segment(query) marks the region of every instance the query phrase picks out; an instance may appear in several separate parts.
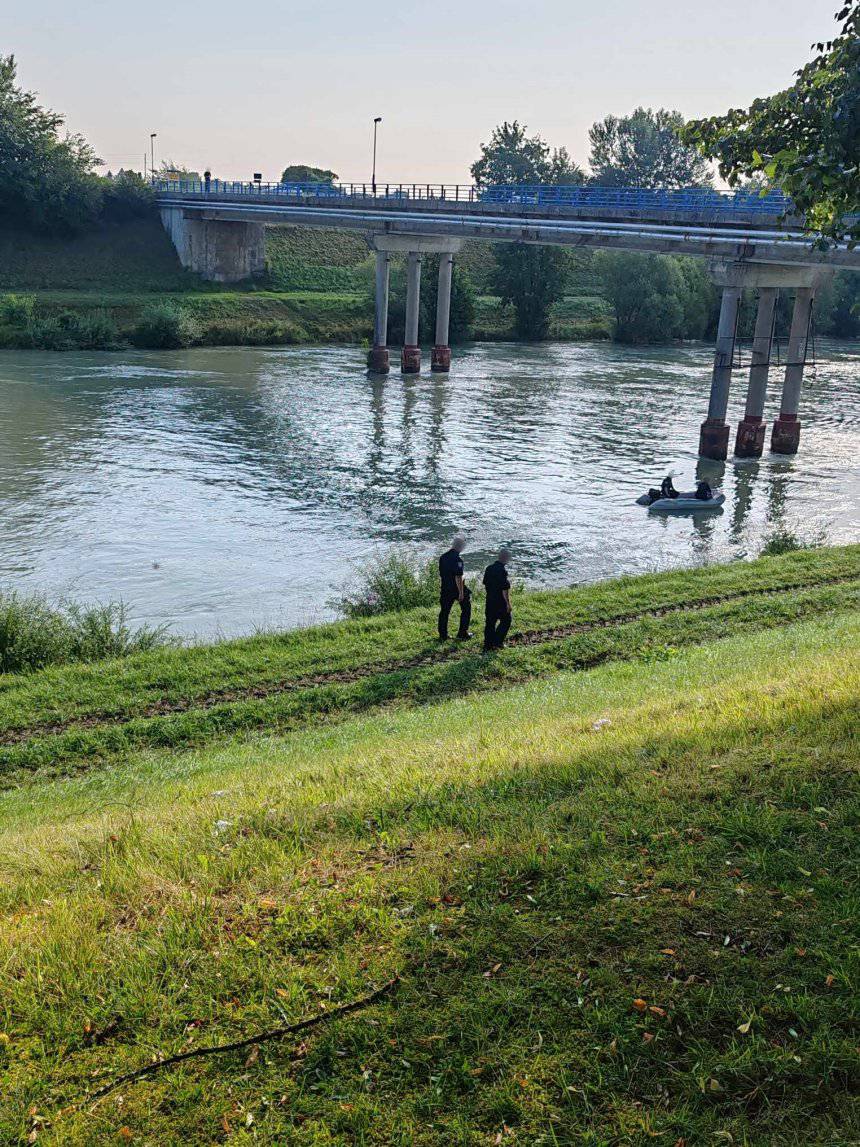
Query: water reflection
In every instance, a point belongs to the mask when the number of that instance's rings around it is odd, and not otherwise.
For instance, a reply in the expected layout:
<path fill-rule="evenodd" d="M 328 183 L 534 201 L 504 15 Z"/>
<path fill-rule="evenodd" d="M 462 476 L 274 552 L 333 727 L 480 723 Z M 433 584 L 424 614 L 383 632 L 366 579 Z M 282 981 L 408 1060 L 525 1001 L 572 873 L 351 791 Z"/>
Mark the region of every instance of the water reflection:
<path fill-rule="evenodd" d="M 629 349 L 610 345 L 537 346 L 482 345 L 460 354 L 451 376 L 367 378 L 359 353 L 347 348 L 233 349 L 99 355 L 0 354 L 0 580 L 103 598 L 122 595 L 140 618 L 171 621 L 182 632 L 245 631 L 260 623 L 293 624 L 327 615 L 326 602 L 357 560 L 392 542 L 438 547 L 459 527 L 471 537 L 470 568 L 477 568 L 499 541 L 513 545 L 518 574 L 547 585 L 755 553 L 765 532 L 778 527 L 823 532 L 836 540 L 856 537 L 860 528 L 856 443 L 860 412 L 857 347 L 829 345 L 803 395 L 803 446 L 798 458 L 722 464 L 697 460 L 694 451 L 707 394 L 710 350 L 702 347 Z M 725 513 L 659 519 L 634 505 L 635 496 L 672 469 L 686 487 L 703 478 L 727 494 Z M 729 414 L 734 422 L 741 414 L 744 384 L 738 380 Z M 777 404 L 778 380 L 775 375 L 769 410 Z"/>

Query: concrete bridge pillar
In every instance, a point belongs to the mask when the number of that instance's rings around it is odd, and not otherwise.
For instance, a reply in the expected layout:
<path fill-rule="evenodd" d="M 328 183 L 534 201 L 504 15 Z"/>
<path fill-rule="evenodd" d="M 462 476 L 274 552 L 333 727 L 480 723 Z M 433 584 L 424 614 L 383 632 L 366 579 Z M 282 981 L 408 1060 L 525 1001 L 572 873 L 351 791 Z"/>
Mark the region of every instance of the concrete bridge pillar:
<path fill-rule="evenodd" d="M 379 249 L 376 253 L 375 316 L 373 345 L 368 357 L 368 368 L 372 373 L 387 374 L 390 368 L 390 359 L 387 341 L 390 272 L 390 253 Z"/>
<path fill-rule="evenodd" d="M 416 374 L 420 372 L 421 364 L 421 354 L 418 342 L 419 332 L 419 317 L 422 256 L 419 251 L 409 251 L 407 261 L 407 290 L 404 346 L 402 350 L 401 369 L 403 374 Z"/>
<path fill-rule="evenodd" d="M 729 433 L 729 428 L 725 420 L 730 388 L 738 315 L 742 291 L 740 286 L 728 286 L 723 288 L 708 414 L 700 429 L 699 453 L 702 457 L 723 461 L 727 458 Z"/>
<path fill-rule="evenodd" d="M 774 453 L 790 455 L 798 452 L 801 424 L 797 417 L 802 383 L 810 336 L 815 286 L 797 288 L 787 351 L 787 361 L 779 415 L 772 428 L 771 449 Z"/>
<path fill-rule="evenodd" d="M 261 223 L 213 219 L 200 212 L 186 212 L 182 207 L 166 207 L 161 209 L 162 222 L 173 242 L 183 266 L 201 276 L 204 280 L 218 282 L 237 282 L 262 273 L 265 269 L 265 226 Z"/>
<path fill-rule="evenodd" d="M 435 372 L 448 372 L 451 364 L 451 351 L 449 343 L 449 335 L 453 266 L 453 254 L 449 252 L 440 255 L 438 285 L 435 343 L 432 351 L 431 370 Z"/>
<path fill-rule="evenodd" d="M 775 312 L 778 295 L 778 287 L 761 287 L 759 293 L 756 322 L 753 340 L 747 397 L 744 417 L 738 425 L 735 446 L 735 456 L 747 458 L 758 458 L 762 455 L 766 429 L 764 414 L 772 345 Z"/>

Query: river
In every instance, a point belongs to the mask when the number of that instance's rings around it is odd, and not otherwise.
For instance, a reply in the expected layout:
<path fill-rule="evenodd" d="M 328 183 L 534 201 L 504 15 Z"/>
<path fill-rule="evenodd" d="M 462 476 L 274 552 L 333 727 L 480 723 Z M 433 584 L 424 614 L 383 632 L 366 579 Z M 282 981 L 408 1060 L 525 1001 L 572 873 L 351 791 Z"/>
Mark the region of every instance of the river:
<path fill-rule="evenodd" d="M 797 458 L 700 465 L 701 472 L 728 495 L 724 513 L 666 519 L 634 505 L 636 496 L 673 469 L 679 488 L 695 480 L 698 426 L 706 410 L 712 349 L 704 345 L 631 349 L 608 344 L 478 345 L 457 352 L 451 377 L 367 379 L 358 348 L 238 348 L 156 352 L 80 353 L 0 352 L 0 584 L 90 600 L 124 599 L 136 621 L 168 622 L 176 634 L 206 637 L 327 620 L 339 585 L 356 577 L 357 563 L 396 544 L 438 552 L 458 529 L 469 537 L 468 569 L 477 570 L 501 541 L 511 545 L 515 575 L 536 585 L 553 585 L 755 555 L 770 532 L 783 528 L 840 542 L 860 538 L 860 344 L 826 344 L 817 348 L 818 365 L 807 373 L 801 407 L 802 443 Z M 746 381 L 739 371 L 733 390 L 730 420 L 740 418 Z M 781 372 L 772 370 L 768 413 L 777 407 Z"/>

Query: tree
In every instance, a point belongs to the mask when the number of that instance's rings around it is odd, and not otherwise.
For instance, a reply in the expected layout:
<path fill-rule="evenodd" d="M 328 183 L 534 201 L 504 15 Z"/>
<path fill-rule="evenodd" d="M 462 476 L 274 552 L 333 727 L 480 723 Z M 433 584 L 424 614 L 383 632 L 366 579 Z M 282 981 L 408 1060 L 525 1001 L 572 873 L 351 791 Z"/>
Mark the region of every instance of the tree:
<path fill-rule="evenodd" d="M 105 218 L 113 221 L 120 222 L 147 215 L 153 212 L 155 205 L 155 197 L 152 187 L 136 172 L 122 169 L 114 175 L 108 175 L 103 184 L 103 198 L 102 213 Z"/>
<path fill-rule="evenodd" d="M 331 170 L 305 165 L 288 165 L 281 174 L 281 183 L 317 183 L 332 184 L 339 176 Z"/>
<path fill-rule="evenodd" d="M 471 165 L 471 173 L 477 186 L 484 187 L 512 184 L 550 183 L 555 184 L 582 184 L 585 180 L 585 174 L 572 159 L 564 147 L 553 151 L 539 135 L 527 136 L 527 127 L 515 120 L 510 123 L 506 121 L 494 129 L 488 143 L 481 145 L 481 157 Z"/>
<path fill-rule="evenodd" d="M 563 293 L 567 277 L 568 253 L 558 248 L 518 244 L 499 244 L 495 254 L 495 285 L 505 305 L 513 305 L 515 312 L 515 329 L 519 338 L 542 339 L 548 335 L 551 307 Z M 507 184 L 582 184 L 585 176 L 564 147 L 553 151 L 539 135 L 527 136 L 527 127 L 516 120 L 510 123 L 506 121 L 492 132 L 489 142 L 481 145 L 481 155 L 471 167 L 472 176 L 479 187 Z"/>
<path fill-rule="evenodd" d="M 683 333 L 685 314 L 683 299 L 687 283 L 676 259 L 669 256 L 655 256 L 619 251 L 599 251 L 595 258 L 595 266 L 602 278 L 606 295 L 614 309 L 616 318 L 616 340 L 627 343 L 658 343 L 681 337 Z"/>
<path fill-rule="evenodd" d="M 839 338 L 856 338 L 860 333 L 860 275 L 849 272 L 837 272 L 818 294 L 816 301 L 816 328 L 823 334 Z"/>
<path fill-rule="evenodd" d="M 679 112 L 660 109 L 656 111 L 639 107 L 630 116 L 620 117 L 609 115 L 592 126 L 589 132 L 591 146 L 590 163 L 594 183 L 606 186 L 621 186 L 663 188 L 708 187 L 711 181 L 707 163 L 695 148 L 683 142 L 679 134 L 685 122 Z"/>
<path fill-rule="evenodd" d="M 567 265 L 566 252 L 556 247 L 515 243 L 503 243 L 496 252 L 496 286 L 504 305 L 513 305 L 515 312 L 515 332 L 518 338 L 526 340 L 542 340 L 548 336 L 552 305 L 563 295 L 567 277 Z"/>
<path fill-rule="evenodd" d="M 860 240 L 860 222 L 845 220 L 860 211 L 860 2 L 845 6 L 835 17 L 843 25 L 835 40 L 815 45 L 816 57 L 798 72 L 794 85 L 772 96 L 756 100 L 747 110 L 733 109 L 725 115 L 691 122 L 684 130 L 686 143 L 698 146 L 703 154 L 718 161 L 720 174 L 734 187 L 740 180 L 763 172 L 771 186 L 779 187 L 791 196 L 797 209 L 825 236 L 834 239 L 850 232 L 855 240 Z"/>
<path fill-rule="evenodd" d="M 65 120 L 60 114 L 40 107 L 33 93 L 22 90 L 17 84 L 17 67 L 13 54 L 0 58 L 0 215 L 34 229 L 61 233 L 77 231 L 94 221 L 100 212 L 102 204 L 102 182 L 93 170 L 99 160 L 89 145 L 78 135 L 60 135 Z"/>

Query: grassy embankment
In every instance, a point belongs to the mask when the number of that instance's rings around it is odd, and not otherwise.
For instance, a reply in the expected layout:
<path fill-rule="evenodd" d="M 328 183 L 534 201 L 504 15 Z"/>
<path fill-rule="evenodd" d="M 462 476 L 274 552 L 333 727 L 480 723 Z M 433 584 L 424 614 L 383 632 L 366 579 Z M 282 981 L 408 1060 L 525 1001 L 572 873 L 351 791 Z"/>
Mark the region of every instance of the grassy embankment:
<path fill-rule="evenodd" d="M 856 984 L 860 546 L 521 597 L 516 622 L 529 637 L 495 657 L 429 645 L 430 611 L 0 679 L 1 766 L 8 789 L 0 798 L 0 1141 L 200 1143 L 646 1143 L 846 1144 L 858 1140 Z M 369 1009 L 323 1022 L 303 1036 L 188 1062 L 116 1089 L 91 1107 L 80 1100 L 116 1075 L 178 1051 L 240 1038 L 355 999 L 396 975 L 398 986 Z"/>
<path fill-rule="evenodd" d="M 158 220 L 142 220 L 120 225 L 110 225 L 70 240 L 0 230 L 0 293 L 35 295 L 38 317 L 106 315 L 120 343 L 129 339 L 142 314 L 156 303 L 171 302 L 195 320 L 198 340 L 206 345 L 229 343 L 299 343 L 330 342 L 361 343 L 372 335 L 372 260 L 364 239 L 351 233 L 271 227 L 267 241 L 269 271 L 262 282 L 238 289 L 205 283 L 182 269 L 167 236 Z M 611 329 L 608 308 L 586 267 L 571 271 L 570 296 L 557 305 L 551 334 L 558 338 L 608 337 Z M 475 335 L 479 340 L 512 338 L 512 315 L 490 292 L 491 253 L 487 244 L 467 244 L 461 259 L 478 289 Z M 0 345 L 21 345 L 21 334 L 0 322 Z"/>

